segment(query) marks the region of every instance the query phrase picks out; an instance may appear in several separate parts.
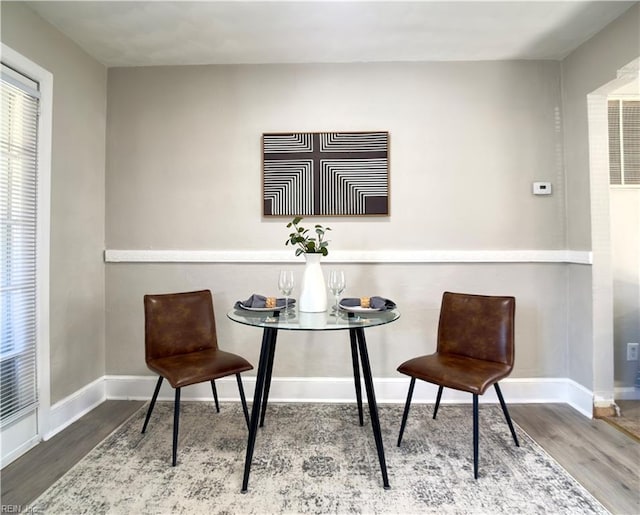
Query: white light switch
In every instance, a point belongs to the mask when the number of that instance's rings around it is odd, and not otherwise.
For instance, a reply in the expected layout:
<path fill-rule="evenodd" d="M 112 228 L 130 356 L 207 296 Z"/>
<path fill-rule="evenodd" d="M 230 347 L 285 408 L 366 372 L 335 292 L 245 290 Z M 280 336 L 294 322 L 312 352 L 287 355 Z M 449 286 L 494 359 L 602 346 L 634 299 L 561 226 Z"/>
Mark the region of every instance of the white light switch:
<path fill-rule="evenodd" d="M 550 182 L 534 182 L 533 185 L 533 194 L 536 195 L 549 195 L 552 193 L 552 189 L 551 184 Z"/>

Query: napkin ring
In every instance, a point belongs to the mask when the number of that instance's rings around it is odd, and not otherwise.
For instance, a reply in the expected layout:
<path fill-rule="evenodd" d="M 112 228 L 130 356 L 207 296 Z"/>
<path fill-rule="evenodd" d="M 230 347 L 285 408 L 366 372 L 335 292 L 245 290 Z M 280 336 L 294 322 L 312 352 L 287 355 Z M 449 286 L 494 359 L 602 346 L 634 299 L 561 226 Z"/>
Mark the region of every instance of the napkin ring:
<path fill-rule="evenodd" d="M 360 300 L 360 306 L 363 308 L 370 308 L 370 297 L 361 297 Z"/>
<path fill-rule="evenodd" d="M 276 306 L 276 298 L 274 297 L 267 297 L 265 307 L 268 308 L 275 308 Z"/>

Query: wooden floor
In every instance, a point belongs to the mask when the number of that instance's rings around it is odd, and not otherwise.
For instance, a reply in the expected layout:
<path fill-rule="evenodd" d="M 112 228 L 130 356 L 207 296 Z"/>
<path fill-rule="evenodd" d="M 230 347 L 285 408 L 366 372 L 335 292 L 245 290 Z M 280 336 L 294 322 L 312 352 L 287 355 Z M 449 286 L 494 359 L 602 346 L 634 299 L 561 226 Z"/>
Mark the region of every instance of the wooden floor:
<path fill-rule="evenodd" d="M 18 506 L 26 506 L 34 500 L 115 429 L 125 421 L 143 405 L 143 401 L 106 401 L 61 432 L 46 442 L 42 442 L 21 457 L 1 470 L 0 475 L 1 504 L 0 509 L 2 513 L 13 511 L 7 507 Z"/>
<path fill-rule="evenodd" d="M 640 444 L 631 437 L 602 420 L 588 419 L 567 405 L 563 404 L 530 405 L 513 405 L 509 407 L 513 420 L 556 460 L 611 512 L 617 515 L 640 515 Z"/>
<path fill-rule="evenodd" d="M 608 509 L 616 515 L 640 515 L 640 444 L 621 431 L 601 420 L 589 420 L 565 404 L 529 405 L 510 405 L 510 410 L 513 420 L 552 456 Z M 143 405 L 140 401 L 107 401 L 48 441 L 40 444 L 1 471 L 1 506 L 3 513 L 13 506 L 27 506 L 111 432 Z"/>

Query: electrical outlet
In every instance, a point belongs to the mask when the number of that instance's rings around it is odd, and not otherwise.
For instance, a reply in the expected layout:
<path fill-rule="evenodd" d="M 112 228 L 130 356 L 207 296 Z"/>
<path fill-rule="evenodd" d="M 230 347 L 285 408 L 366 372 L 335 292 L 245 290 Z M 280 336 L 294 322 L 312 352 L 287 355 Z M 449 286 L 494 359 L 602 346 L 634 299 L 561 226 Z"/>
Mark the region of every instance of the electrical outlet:
<path fill-rule="evenodd" d="M 638 361 L 638 356 L 639 344 L 637 343 L 628 343 L 627 346 L 627 361 Z"/>

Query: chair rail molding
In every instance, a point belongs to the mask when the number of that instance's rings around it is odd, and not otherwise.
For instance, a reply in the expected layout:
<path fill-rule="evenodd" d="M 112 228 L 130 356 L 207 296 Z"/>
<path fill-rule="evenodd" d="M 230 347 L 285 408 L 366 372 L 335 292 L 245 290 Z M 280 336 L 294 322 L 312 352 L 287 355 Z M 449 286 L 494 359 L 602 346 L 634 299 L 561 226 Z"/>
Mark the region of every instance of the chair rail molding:
<path fill-rule="evenodd" d="M 501 263 L 564 263 L 592 265 L 592 251 L 560 249 L 562 250 L 390 250 L 360 251 L 333 251 L 323 260 L 328 263 Z M 105 263 L 288 263 L 300 262 L 290 250 L 267 251 L 261 250 L 205 250 L 107 249 L 104 253 Z"/>

